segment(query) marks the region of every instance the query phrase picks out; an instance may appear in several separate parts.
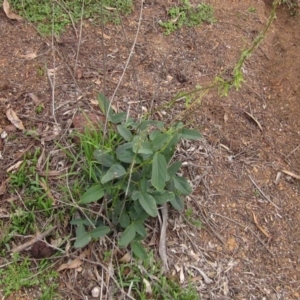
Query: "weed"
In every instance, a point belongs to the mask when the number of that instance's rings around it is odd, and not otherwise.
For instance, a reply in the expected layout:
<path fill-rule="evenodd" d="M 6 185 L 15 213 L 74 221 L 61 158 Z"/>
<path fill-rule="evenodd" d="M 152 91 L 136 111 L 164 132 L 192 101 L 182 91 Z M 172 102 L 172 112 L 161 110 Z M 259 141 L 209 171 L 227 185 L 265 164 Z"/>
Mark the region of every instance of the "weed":
<path fill-rule="evenodd" d="M 43 112 L 44 108 L 43 104 L 39 104 L 39 106 L 38 104 L 35 110 L 35 111 L 37 114 L 41 114 Z"/>
<path fill-rule="evenodd" d="M 85 19 L 93 20 L 93 22 L 99 22 L 108 23 L 106 22 L 120 23 L 119 13 L 128 14 L 132 11 L 133 7 L 132 0 L 105 0 L 101 1 L 95 0 L 86 1 L 82 12 L 82 0 L 77 0 L 73 1 L 69 0 L 61 1 L 50 1 L 28 0 L 18 1 L 20 0 L 11 0 L 11 5 L 19 14 L 27 19 L 31 22 L 37 25 L 37 29 L 41 34 L 48 35 L 52 33 L 52 29 L 58 35 L 64 31 L 65 27 L 80 20 L 82 16 Z"/>
<path fill-rule="evenodd" d="M 185 216 L 190 223 L 194 226 L 198 228 L 201 228 L 202 227 L 202 223 L 201 221 L 194 218 L 193 215 L 193 209 L 191 208 L 187 208 L 185 212 Z"/>
<path fill-rule="evenodd" d="M 249 7 L 248 10 L 249 13 L 256 13 L 257 9 L 254 7 Z"/>
<path fill-rule="evenodd" d="M 180 29 L 184 26 L 190 27 L 197 26 L 205 22 L 213 23 L 217 21 L 214 17 L 214 10 L 212 6 L 204 3 L 202 3 L 195 7 L 192 6 L 189 0 L 182 0 L 182 6 L 177 6 L 171 7 L 168 12 L 169 20 L 165 22 L 162 21 L 158 23 L 164 28 L 164 34 L 168 35 L 175 31 Z"/>
<path fill-rule="evenodd" d="M 79 205 L 90 205 L 100 200 L 105 208 L 104 214 L 107 218 L 102 220 L 80 219 L 75 219 L 70 223 L 77 226 L 75 247 L 79 248 L 87 245 L 90 241 L 104 236 L 114 229 L 122 232 L 119 241 L 120 247 L 126 247 L 130 244 L 131 248 L 136 256 L 140 258 L 145 258 L 146 254 L 140 242 L 147 234 L 144 223 L 150 217 L 158 217 L 158 206 L 170 202 L 175 209 L 181 210 L 185 207 L 182 197 L 191 193 L 191 187 L 186 179 L 176 174 L 181 167 L 181 162 L 171 162 L 178 142 L 183 138 L 193 140 L 201 137 L 197 131 L 184 128 L 183 123 L 178 123 L 166 130 L 164 123 L 159 121 L 145 120 L 136 121 L 124 112 L 115 114 L 112 110 L 107 99 L 100 93 L 99 104 L 101 109 L 107 117 L 109 122 L 105 132 L 103 128 L 80 136 L 82 152 L 78 155 L 85 157 L 85 164 L 83 168 L 86 172 L 91 185 L 81 197 Z"/>
<path fill-rule="evenodd" d="M 118 281 L 123 289 L 127 290 L 130 286 L 135 298 L 140 299 L 150 299 L 167 300 L 171 299 L 180 300 L 199 300 L 199 295 L 195 288 L 193 288 L 191 284 L 184 288 L 180 285 L 177 278 L 169 278 L 161 274 L 161 266 L 155 262 L 152 251 L 144 262 L 135 262 L 132 264 L 121 264 L 118 270 Z"/>
<path fill-rule="evenodd" d="M 52 271 L 43 272 L 46 265 L 48 268 L 48 263 L 40 262 L 41 267 L 39 269 L 38 275 L 33 274 L 30 262 L 28 258 L 21 260 L 16 253 L 13 257 L 12 263 L 8 264 L 7 266 L 0 269 L 0 286 L 4 296 L 9 296 L 12 292 L 18 291 L 22 288 L 25 288 L 37 286 L 41 289 L 41 295 L 38 299 L 52 299 L 55 294 L 55 291 L 58 285 L 55 281 L 58 275 L 56 272 Z"/>

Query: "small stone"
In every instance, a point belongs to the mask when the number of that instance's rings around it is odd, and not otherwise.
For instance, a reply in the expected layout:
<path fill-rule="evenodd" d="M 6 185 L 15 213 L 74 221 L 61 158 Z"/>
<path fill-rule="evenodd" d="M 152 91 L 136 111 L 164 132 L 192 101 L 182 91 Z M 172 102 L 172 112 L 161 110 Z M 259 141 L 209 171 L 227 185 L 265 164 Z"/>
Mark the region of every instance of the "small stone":
<path fill-rule="evenodd" d="M 100 294 L 100 288 L 96 286 L 96 287 L 93 288 L 91 292 L 92 297 L 95 298 L 99 298 Z"/>

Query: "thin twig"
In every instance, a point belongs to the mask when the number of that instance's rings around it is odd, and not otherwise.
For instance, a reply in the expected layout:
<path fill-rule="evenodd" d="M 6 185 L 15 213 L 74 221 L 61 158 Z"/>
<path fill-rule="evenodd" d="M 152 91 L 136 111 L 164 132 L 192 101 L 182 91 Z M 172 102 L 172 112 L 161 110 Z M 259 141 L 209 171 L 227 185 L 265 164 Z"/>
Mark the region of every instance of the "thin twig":
<path fill-rule="evenodd" d="M 129 54 L 123 71 L 115 89 L 109 103 L 108 111 L 110 110 L 115 96 L 124 77 L 125 73 L 126 72 L 130 61 L 133 55 L 137 40 L 140 30 L 142 18 L 143 8 L 143 0 L 141 0 L 140 13 L 139 18 L 138 25 L 135 37 Z M 106 118 L 104 129 L 104 132 L 106 132 L 107 128 L 108 118 Z"/>
<path fill-rule="evenodd" d="M 168 221 L 168 208 L 166 202 L 162 207 L 161 209 L 162 215 L 161 229 L 159 245 L 159 253 L 163 263 L 165 270 L 165 271 L 169 271 L 166 249 L 166 232 Z"/>
<path fill-rule="evenodd" d="M 271 201 L 269 197 L 263 192 L 259 186 L 258 186 L 250 175 L 248 175 L 249 178 L 253 184 L 258 190 L 263 197 L 276 208 L 280 210 L 280 209 L 275 203 Z"/>
<path fill-rule="evenodd" d="M 299 149 L 300 145 L 300 144 L 287 155 L 286 156 L 285 158 L 287 158 L 292 154 Z"/>
<path fill-rule="evenodd" d="M 45 237 L 49 235 L 56 227 L 56 226 L 53 227 L 44 232 L 39 234 L 29 241 L 21 245 L 16 247 L 11 250 L 12 253 L 17 253 L 22 251 L 31 246 L 38 241 L 43 239 Z"/>
<path fill-rule="evenodd" d="M 81 14 L 80 27 L 78 40 L 78 44 L 76 54 L 74 69 L 74 77 L 76 77 L 76 72 L 78 61 L 79 54 L 81 41 L 82 37 L 82 32 L 83 18 L 83 14 L 85 2 L 85 0 L 82 1 Z"/>

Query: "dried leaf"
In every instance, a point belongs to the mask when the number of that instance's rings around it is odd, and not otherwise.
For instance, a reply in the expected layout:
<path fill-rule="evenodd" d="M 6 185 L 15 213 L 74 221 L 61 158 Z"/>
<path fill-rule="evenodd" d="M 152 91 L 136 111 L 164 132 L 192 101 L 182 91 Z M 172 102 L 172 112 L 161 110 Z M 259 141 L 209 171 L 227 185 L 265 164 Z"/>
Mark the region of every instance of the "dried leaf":
<path fill-rule="evenodd" d="M 33 59 L 37 57 L 37 52 L 32 52 L 30 53 L 22 55 L 24 54 L 18 54 L 17 56 L 21 58 L 23 58 L 29 60 Z"/>
<path fill-rule="evenodd" d="M 8 109 L 6 113 L 7 117 L 12 124 L 16 127 L 21 130 L 24 130 L 25 128 L 22 122 L 18 117 L 14 111 L 10 108 L 11 109 Z"/>
<path fill-rule="evenodd" d="M 131 257 L 130 253 L 127 252 L 124 256 L 119 259 L 119 262 L 124 263 L 129 263 L 131 261 Z"/>
<path fill-rule="evenodd" d="M 0 186 L 0 195 L 3 195 L 6 191 L 6 181 L 3 181 Z"/>
<path fill-rule="evenodd" d="M 66 269 L 75 269 L 79 267 L 83 262 L 81 259 L 77 258 L 72 261 L 71 262 L 62 264 L 57 270 L 57 272 L 59 272 Z"/>
<path fill-rule="evenodd" d="M 39 105 L 41 101 L 40 100 L 34 93 L 28 93 L 28 96 L 31 98 L 35 105 Z"/>
<path fill-rule="evenodd" d="M 153 292 L 152 291 L 151 284 L 144 278 L 143 277 L 143 282 L 145 285 L 145 291 L 148 297 L 152 296 Z"/>
<path fill-rule="evenodd" d="M 100 36 L 104 38 L 105 39 L 110 39 L 111 37 L 107 35 L 101 30 L 99 30 L 99 32 Z"/>
<path fill-rule="evenodd" d="M 4 208 L 0 208 L 0 216 L 1 220 L 3 218 L 9 218 L 10 216 L 9 212 L 5 209 Z"/>
<path fill-rule="evenodd" d="M 4 0 L 3 3 L 3 9 L 6 15 L 9 19 L 16 20 L 20 21 L 24 19 L 23 18 L 16 14 L 11 11 L 10 6 L 10 5 L 7 0 Z"/>
<path fill-rule="evenodd" d="M 14 171 L 20 169 L 18 168 L 22 165 L 23 161 L 21 161 L 23 160 L 19 161 L 15 164 L 8 168 L 7 171 L 8 172 Z"/>

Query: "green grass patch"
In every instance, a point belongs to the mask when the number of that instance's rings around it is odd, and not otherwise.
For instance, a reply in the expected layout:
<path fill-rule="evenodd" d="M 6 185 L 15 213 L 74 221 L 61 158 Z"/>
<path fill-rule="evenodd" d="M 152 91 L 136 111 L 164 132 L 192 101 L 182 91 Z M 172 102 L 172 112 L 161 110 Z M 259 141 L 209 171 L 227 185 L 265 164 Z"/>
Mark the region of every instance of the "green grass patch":
<path fill-rule="evenodd" d="M 50 35 L 53 30 L 55 34 L 59 35 L 64 31 L 67 26 L 77 22 L 83 17 L 85 19 L 89 19 L 95 23 L 104 23 L 111 22 L 115 24 L 120 24 L 120 14 L 128 14 L 132 12 L 133 8 L 132 0 L 93 0 L 85 1 L 82 7 L 83 0 L 50 1 L 28 0 L 11 0 L 10 3 L 14 11 L 36 25 L 39 32 L 44 35 Z"/>
<path fill-rule="evenodd" d="M 32 288 L 36 287 L 36 290 L 41 294 L 37 299 L 41 300 L 56 299 L 56 291 L 58 287 L 58 283 L 56 279 L 59 277 L 57 272 L 48 270 L 50 264 L 46 261 L 42 261 L 38 262 L 38 266 L 34 268 L 28 258 L 20 258 L 18 254 L 14 254 L 12 260 L 13 261 L 0 269 L 0 289 L 3 295 L 6 297 L 24 288 Z"/>
<path fill-rule="evenodd" d="M 184 26 L 190 27 L 197 26 L 205 22 L 212 23 L 216 22 L 214 15 L 214 7 L 208 4 L 202 3 L 194 7 L 189 0 L 182 0 L 182 4 L 178 6 L 171 7 L 168 11 L 168 20 L 164 22 L 162 21 L 158 23 L 164 28 L 164 34 L 168 35 L 175 31 L 180 29 Z"/>

